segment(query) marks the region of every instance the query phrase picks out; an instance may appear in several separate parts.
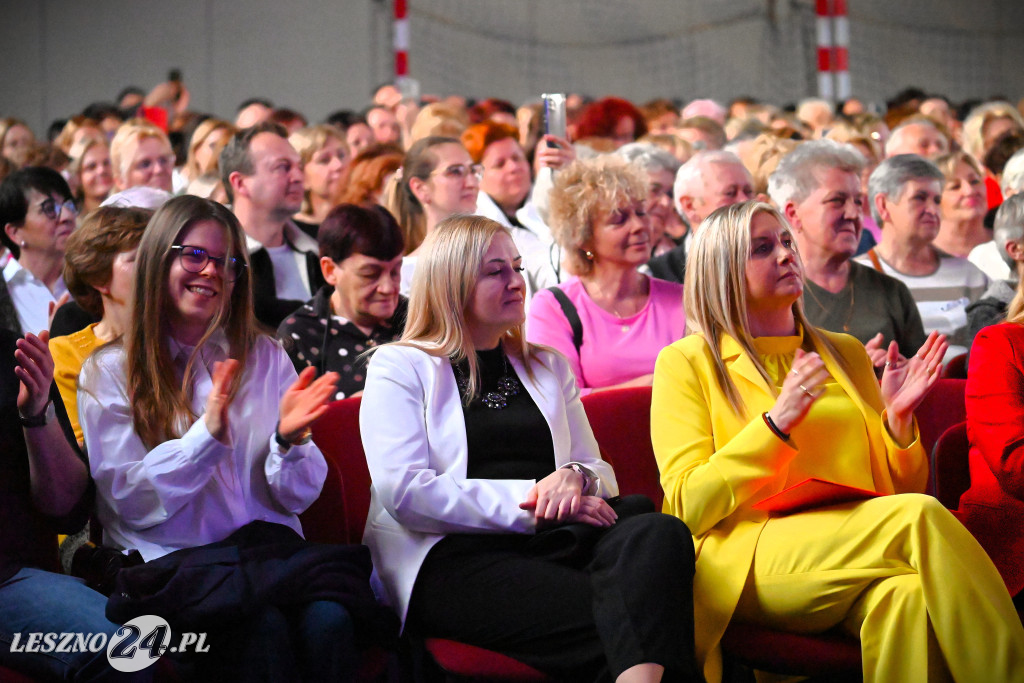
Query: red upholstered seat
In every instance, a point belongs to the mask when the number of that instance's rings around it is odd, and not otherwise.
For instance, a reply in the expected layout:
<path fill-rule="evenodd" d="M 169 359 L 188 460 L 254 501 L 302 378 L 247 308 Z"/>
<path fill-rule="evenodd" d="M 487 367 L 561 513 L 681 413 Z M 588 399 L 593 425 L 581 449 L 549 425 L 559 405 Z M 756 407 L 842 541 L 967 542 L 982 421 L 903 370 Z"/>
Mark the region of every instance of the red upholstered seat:
<path fill-rule="evenodd" d="M 519 661 L 499 653 L 452 640 L 428 638 L 424 640 L 426 649 L 441 668 L 450 675 L 498 681 L 548 681 L 552 680 L 545 674 Z"/>
<path fill-rule="evenodd" d="M 920 430 L 922 445 L 927 453 L 931 453 L 940 436 L 950 427 L 966 419 L 965 397 L 966 379 L 939 379 L 935 385 L 915 412 Z"/>
<path fill-rule="evenodd" d="M 966 420 L 947 429 L 938 440 L 932 454 L 932 477 L 935 497 L 947 508 L 953 510 L 958 509 L 960 498 L 970 486 L 969 445 Z"/>
<path fill-rule="evenodd" d="M 359 432 L 359 417 L 360 398 L 356 397 L 333 402 L 326 413 L 313 425 L 313 438 L 332 468 L 340 472 L 341 486 L 335 490 L 343 494 L 344 500 L 325 503 L 323 511 L 310 509 L 317 524 L 330 522 L 328 510 L 334 510 L 339 519 L 333 531 L 307 530 L 307 534 L 332 535 L 345 538 L 345 542 L 360 544 L 369 509 L 371 480 Z M 499 653 L 446 639 L 426 639 L 426 648 L 439 666 L 450 675 L 502 681 L 548 681 L 548 677 L 529 666 Z M 329 495 L 326 487 L 322 497 Z M 304 529 L 307 518 L 303 515 Z"/>

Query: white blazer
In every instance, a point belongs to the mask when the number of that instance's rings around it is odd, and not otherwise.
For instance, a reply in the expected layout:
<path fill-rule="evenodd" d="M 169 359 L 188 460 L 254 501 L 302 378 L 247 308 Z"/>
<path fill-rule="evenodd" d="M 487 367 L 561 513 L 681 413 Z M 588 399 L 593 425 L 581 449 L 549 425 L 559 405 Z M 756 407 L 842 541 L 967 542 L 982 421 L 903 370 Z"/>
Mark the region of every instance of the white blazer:
<path fill-rule="evenodd" d="M 381 600 L 395 609 L 404 624 L 415 580 L 429 549 L 448 533 L 535 533 L 534 513 L 519 508 L 535 480 L 467 479 L 468 448 L 461 399 L 449 360 L 409 346 L 387 346 L 376 351 L 369 365 L 360 412 L 360 431 L 372 480 L 371 501 L 363 542 L 369 546 L 374 564 L 373 586 Z M 607 498 L 619 493 L 611 466 L 603 461 L 580 399 L 575 379 L 566 360 L 554 351 L 542 350 L 536 356 L 533 381 L 528 377 L 520 360 L 513 357 L 509 359 L 521 382 L 546 418 L 552 435 L 556 468 L 576 461 L 600 478 L 595 494 Z"/>

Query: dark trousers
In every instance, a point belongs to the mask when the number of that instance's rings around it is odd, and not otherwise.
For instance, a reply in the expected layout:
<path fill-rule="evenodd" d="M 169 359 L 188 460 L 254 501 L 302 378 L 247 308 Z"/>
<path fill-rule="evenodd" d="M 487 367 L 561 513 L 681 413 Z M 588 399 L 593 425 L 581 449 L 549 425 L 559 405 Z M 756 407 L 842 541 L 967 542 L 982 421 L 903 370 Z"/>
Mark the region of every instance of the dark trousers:
<path fill-rule="evenodd" d="M 447 638 L 501 652 L 563 680 L 586 681 L 613 678 L 638 663 L 654 663 L 666 666 L 665 680 L 702 680 L 695 662 L 692 591 L 695 558 L 692 537 L 684 523 L 671 516 L 651 512 L 620 520 L 598 538 L 589 560 L 581 568 L 529 555 L 526 547 L 532 537 L 521 535 L 450 535 L 437 544 L 428 555 L 418 575 L 409 607 L 409 627 L 415 635 Z"/>

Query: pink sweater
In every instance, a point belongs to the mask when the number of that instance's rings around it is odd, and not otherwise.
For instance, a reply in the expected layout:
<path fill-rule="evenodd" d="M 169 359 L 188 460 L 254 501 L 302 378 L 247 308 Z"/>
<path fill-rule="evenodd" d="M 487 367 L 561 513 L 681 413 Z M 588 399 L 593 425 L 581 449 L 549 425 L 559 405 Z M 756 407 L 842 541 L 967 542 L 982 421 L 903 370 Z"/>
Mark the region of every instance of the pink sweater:
<path fill-rule="evenodd" d="M 661 349 L 684 336 L 685 326 L 682 285 L 650 277 L 650 294 L 644 307 L 636 315 L 623 319 L 604 310 L 594 303 L 577 277 L 572 277 L 559 285 L 575 306 L 582 323 L 583 341 L 579 354 L 575 351 L 571 327 L 554 295 L 548 290 L 540 290 L 531 301 L 527 322 L 527 337 L 530 342 L 546 345 L 557 349 L 567 357 L 575 373 L 578 384 L 584 394 L 593 389 L 618 384 L 653 372 L 656 359 Z"/>

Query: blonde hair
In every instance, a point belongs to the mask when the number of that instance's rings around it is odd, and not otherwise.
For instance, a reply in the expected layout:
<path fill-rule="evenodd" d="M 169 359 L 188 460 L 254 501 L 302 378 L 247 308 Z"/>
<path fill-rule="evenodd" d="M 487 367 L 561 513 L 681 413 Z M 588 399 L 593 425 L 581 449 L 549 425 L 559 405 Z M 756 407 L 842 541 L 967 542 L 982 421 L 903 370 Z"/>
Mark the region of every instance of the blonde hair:
<path fill-rule="evenodd" d="M 594 223 L 603 216 L 627 202 L 647 202 L 647 179 L 645 174 L 620 156 L 602 155 L 592 158 L 575 160 L 556 175 L 550 195 L 549 222 L 553 237 L 564 250 L 567 269 L 575 275 L 588 275 L 594 269 L 593 256 L 587 257 L 593 238 Z"/>
<path fill-rule="evenodd" d="M 244 233 L 236 217 L 222 204 L 190 195 L 183 195 L 169 200 L 154 214 L 145 231 L 138 248 L 131 321 L 124 335 L 126 377 L 134 428 L 147 447 L 152 448 L 167 440 L 180 437 L 197 417 L 191 407 L 195 369 L 201 348 L 217 330 L 223 328 L 229 343 L 229 357 L 237 359 L 240 365 L 232 391 L 236 391 L 250 352 L 259 336 L 253 312 L 249 262 Z M 210 322 L 188 360 L 180 381 L 167 343 L 173 332 L 166 311 L 172 307 L 168 289 L 169 272 L 178 252 L 173 249 L 183 232 L 197 221 L 213 220 L 222 225 L 229 237 L 226 258 L 237 257 L 246 265 L 234 283 L 230 298 L 222 298 L 220 309 Z"/>
<path fill-rule="evenodd" d="M 934 162 L 945 178 L 944 182 L 950 182 L 955 174 L 958 166 L 961 162 L 967 164 L 981 179 L 985 179 L 985 173 L 978 160 L 964 151 L 954 151 L 938 158 Z"/>
<path fill-rule="evenodd" d="M 76 179 L 76 201 L 84 202 L 85 198 L 84 189 L 81 183 L 81 174 L 86 154 L 93 148 L 99 146 L 106 148 L 107 144 L 105 139 L 99 139 L 89 136 L 81 139 L 72 146 L 69 153 L 70 159 L 68 170 L 70 176 Z"/>
<path fill-rule="evenodd" d="M 53 141 L 53 144 L 66 153 L 74 160 L 75 156 L 73 152 L 76 145 L 89 138 L 98 139 L 106 143 L 106 138 L 103 133 L 98 122 L 83 115 L 78 115 L 69 119 L 61 131 Z M 96 133 L 83 136 L 77 142 L 74 137 L 83 129 L 92 129 Z"/>
<path fill-rule="evenodd" d="M 1019 111 L 1012 105 L 1004 101 L 990 101 L 982 104 L 972 109 L 964 121 L 962 129 L 963 149 L 980 161 L 984 155 L 984 130 L 993 121 L 999 119 L 1009 119 L 1016 123 L 1019 130 L 1024 131 L 1024 119 Z"/>
<path fill-rule="evenodd" d="M 223 120 L 209 117 L 197 125 L 190 139 L 185 163 L 182 171 L 184 176 L 190 181 L 194 181 L 204 175 L 209 174 L 217 174 L 219 170 L 219 154 L 236 131 L 235 125 Z M 213 164 L 211 168 L 200 168 L 196 155 L 197 151 L 210 135 L 219 130 L 227 131 L 227 136 L 219 143 L 218 148 L 213 156 Z"/>
<path fill-rule="evenodd" d="M 169 153 L 172 149 L 167 135 L 157 126 L 144 119 L 136 118 L 127 121 L 119 126 L 110 144 L 111 163 L 116 185 L 120 188 L 120 183 L 126 180 L 135 154 L 141 142 L 146 139 L 157 139 L 164 143 Z"/>
<path fill-rule="evenodd" d="M 433 356 L 450 358 L 454 364 L 467 359 L 469 367 L 469 382 L 463 400 L 468 405 L 479 393 L 479 370 L 472 340 L 465 332 L 467 307 L 478 280 L 485 255 L 495 236 L 509 233 L 501 224 L 482 216 L 454 216 L 441 221 L 425 240 L 417 261 L 410 292 L 407 319 L 403 335 L 396 344 L 416 347 Z M 507 331 L 501 341 L 506 352 L 520 357 L 532 378 L 531 365 L 537 347 L 526 342 L 524 322 Z"/>
<path fill-rule="evenodd" d="M 782 226 L 790 226 L 783 215 L 769 204 L 757 201 L 747 201 L 718 209 L 706 218 L 695 232 L 687 261 L 684 289 L 684 303 L 688 330 L 701 336 L 711 348 L 715 378 L 736 414 L 746 416 L 746 406 L 727 369 L 721 353 L 722 337 L 727 335 L 735 339 L 770 388 L 775 386 L 754 346 L 754 339 L 749 329 L 746 275 L 746 266 L 750 256 L 750 237 L 752 222 L 756 215 L 763 213 L 773 216 Z M 827 338 L 814 328 L 804 315 L 802 296 L 791 305 L 795 320 L 803 330 L 805 349 L 823 351 L 842 363 L 842 359 Z"/>
<path fill-rule="evenodd" d="M 431 103 L 419 111 L 410 129 L 410 143 L 432 136 L 459 138 L 470 124 L 468 116 L 464 110 L 446 103 Z"/>
<path fill-rule="evenodd" d="M 349 147 L 345 134 L 337 127 L 329 124 L 319 124 L 299 129 L 288 136 L 288 141 L 298 153 L 303 166 L 311 162 L 313 155 L 324 147 L 329 139 L 334 139 L 338 141 L 348 157 Z M 301 212 L 305 214 L 312 214 L 312 207 L 309 188 L 304 190 Z M 334 197 L 333 201 L 338 201 L 341 197 Z"/>

